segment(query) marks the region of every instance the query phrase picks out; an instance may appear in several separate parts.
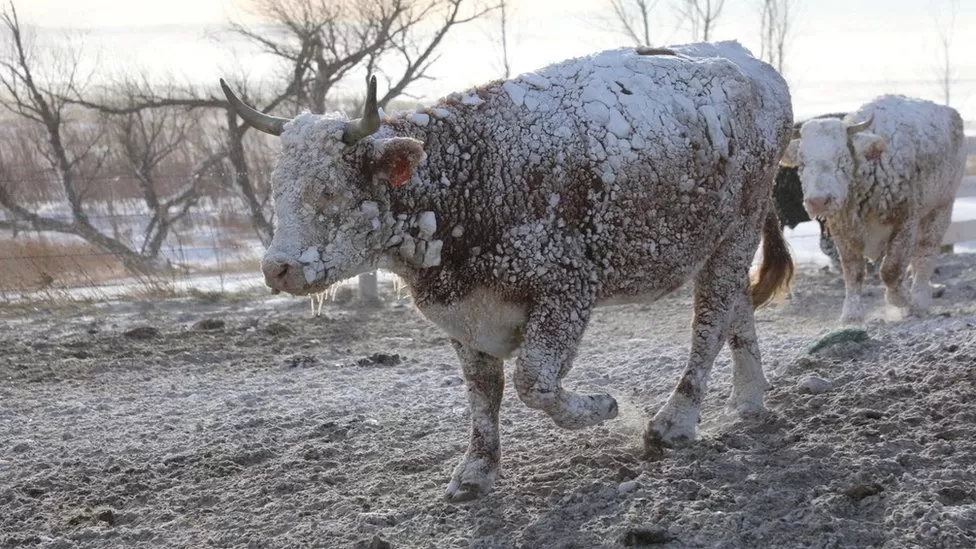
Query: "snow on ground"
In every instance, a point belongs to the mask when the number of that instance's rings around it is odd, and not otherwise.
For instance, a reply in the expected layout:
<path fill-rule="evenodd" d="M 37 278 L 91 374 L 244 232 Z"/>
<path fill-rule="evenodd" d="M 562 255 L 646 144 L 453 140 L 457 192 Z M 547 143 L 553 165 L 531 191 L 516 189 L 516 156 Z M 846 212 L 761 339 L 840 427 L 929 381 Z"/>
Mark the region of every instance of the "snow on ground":
<path fill-rule="evenodd" d="M 486 499 L 458 506 L 441 499 L 448 476 L 465 449 L 468 417 L 465 393 L 448 340 L 404 302 L 389 301 L 382 309 L 354 309 L 331 304 L 321 318 L 311 319 L 305 300 L 259 294 L 214 302 L 183 299 L 0 309 L 0 547 L 88 548 L 231 547 L 368 547 L 421 548 L 610 548 L 647 542 L 665 548 L 923 547 L 957 549 L 976 547 L 976 341 L 976 254 L 942 255 L 935 281 L 947 286 L 930 315 L 890 324 L 880 318 L 882 289 L 871 279 L 866 300 L 877 312 L 865 326 L 869 339 L 808 355 L 807 346 L 836 327 L 844 289 L 839 276 L 809 265 L 800 270 L 792 297 L 785 305 L 759 311 L 758 326 L 765 366 L 773 386 L 767 395 L 768 412 L 744 419 L 728 415 L 722 406 L 729 393 L 730 359 L 725 350 L 715 363 L 698 442 L 649 462 L 640 455 L 640 430 L 674 385 L 686 356 L 691 297 L 688 287 L 654 304 L 604 308 L 596 312 L 567 385 L 582 391 L 607 391 L 620 400 L 622 417 L 594 428 L 566 432 L 507 392 L 502 409 L 503 476 Z"/>

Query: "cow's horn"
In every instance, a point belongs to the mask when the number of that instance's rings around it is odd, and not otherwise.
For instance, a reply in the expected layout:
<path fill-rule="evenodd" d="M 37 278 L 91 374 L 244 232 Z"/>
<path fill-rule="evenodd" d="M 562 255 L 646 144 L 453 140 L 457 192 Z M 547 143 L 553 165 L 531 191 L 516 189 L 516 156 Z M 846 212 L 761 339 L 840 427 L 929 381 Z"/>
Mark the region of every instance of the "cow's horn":
<path fill-rule="evenodd" d="M 376 132 L 380 127 L 380 121 L 378 109 L 377 92 L 377 82 L 375 76 L 367 76 L 367 96 L 364 107 L 363 118 L 352 120 L 346 124 L 342 139 L 344 143 L 351 145 L 361 139 Z"/>
<path fill-rule="evenodd" d="M 256 129 L 269 134 L 277 136 L 283 132 L 284 126 L 290 119 L 272 116 L 261 112 L 251 107 L 238 98 L 223 78 L 220 78 L 220 84 L 222 89 L 233 109 L 242 119 Z"/>
<path fill-rule="evenodd" d="M 874 116 L 873 112 L 866 120 L 859 123 L 852 123 L 847 126 L 847 132 L 850 137 L 868 128 L 872 124 Z"/>

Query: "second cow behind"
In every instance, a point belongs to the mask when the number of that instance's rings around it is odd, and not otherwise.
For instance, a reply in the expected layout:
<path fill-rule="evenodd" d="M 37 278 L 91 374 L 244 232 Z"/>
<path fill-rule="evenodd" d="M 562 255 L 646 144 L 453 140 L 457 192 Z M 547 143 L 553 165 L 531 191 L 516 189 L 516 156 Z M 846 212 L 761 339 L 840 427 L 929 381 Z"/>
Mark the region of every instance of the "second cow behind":
<path fill-rule="evenodd" d="M 781 165 L 798 167 L 803 189 L 804 205 L 810 217 L 824 217 L 838 250 L 843 269 L 846 294 L 841 317 L 842 322 L 858 322 L 865 316 L 861 298 L 866 258 L 874 260 L 885 254 L 879 273 L 886 287 L 885 301 L 899 315 L 926 310 L 931 300 L 930 280 L 943 237 L 950 223 L 953 203 L 964 172 L 966 156 L 962 118 L 954 109 L 927 101 L 889 95 L 869 102 L 844 120 L 829 118 L 809 120 L 801 126 L 799 138 L 791 141 Z M 910 293 L 906 287 L 907 272 L 910 265 L 912 277 Z"/>

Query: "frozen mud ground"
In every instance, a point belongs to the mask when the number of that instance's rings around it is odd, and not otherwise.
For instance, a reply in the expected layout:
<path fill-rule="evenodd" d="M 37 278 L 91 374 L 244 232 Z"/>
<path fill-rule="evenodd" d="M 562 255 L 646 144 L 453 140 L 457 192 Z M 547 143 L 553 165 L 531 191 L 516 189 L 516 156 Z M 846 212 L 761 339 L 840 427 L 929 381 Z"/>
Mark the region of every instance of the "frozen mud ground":
<path fill-rule="evenodd" d="M 453 352 L 444 336 L 403 301 L 374 311 L 327 304 L 323 318 L 311 318 L 307 300 L 262 296 L 206 301 L 193 299 L 0 310 L 0 547 L 65 548 L 213 547 L 430 548 L 608 548 L 632 545 L 671 548 L 917 547 L 976 548 L 976 255 L 943 256 L 935 281 L 948 286 L 929 316 L 892 323 L 880 319 L 882 292 L 876 279 L 866 300 L 879 312 L 866 325 L 868 341 L 842 343 L 811 355 L 804 349 L 837 326 L 843 292 L 840 276 L 809 267 L 799 273 L 791 301 L 760 312 L 758 325 L 767 374 L 774 386 L 767 394 L 768 412 L 743 420 L 725 413 L 731 362 L 723 350 L 713 371 L 698 442 L 651 462 L 641 459 L 640 430 L 674 385 L 687 353 L 690 301 L 688 288 L 654 304 L 601 309 L 595 315 L 567 385 L 583 390 L 605 390 L 619 398 L 621 417 L 593 429 L 560 431 L 541 413 L 525 408 L 509 387 L 502 409 L 503 475 L 488 498 L 468 504 L 452 505 L 441 499 L 449 475 L 465 448 L 468 425 L 465 394 Z"/>

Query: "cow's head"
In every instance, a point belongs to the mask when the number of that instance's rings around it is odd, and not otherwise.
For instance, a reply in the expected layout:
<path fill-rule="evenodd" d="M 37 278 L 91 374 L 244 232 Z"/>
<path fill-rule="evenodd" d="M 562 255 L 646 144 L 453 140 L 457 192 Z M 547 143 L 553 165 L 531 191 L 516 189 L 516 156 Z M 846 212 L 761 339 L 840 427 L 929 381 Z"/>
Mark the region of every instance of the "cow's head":
<path fill-rule="evenodd" d="M 859 123 L 830 118 L 809 120 L 803 124 L 788 146 L 779 165 L 786 167 L 798 167 L 800 176 L 804 200 L 804 206 L 811 218 L 834 215 L 839 210 L 847 199 L 849 189 L 853 184 L 857 165 L 867 159 L 875 158 L 884 150 L 885 142 L 881 136 L 865 131 L 873 121 L 873 116 Z"/>
<path fill-rule="evenodd" d="M 272 192 L 276 217 L 274 237 L 262 260 L 262 269 L 268 286 L 275 290 L 300 295 L 322 290 L 335 282 L 377 268 L 394 222 L 389 207 L 390 188 L 406 183 L 423 156 L 423 144 L 415 139 L 396 137 L 382 139 L 374 136 L 381 126 L 377 105 L 376 80 L 373 76 L 368 82 L 368 93 L 363 118 L 350 120 L 340 115 L 303 114 L 293 119 L 279 118 L 259 112 L 242 102 L 221 79 L 221 86 L 234 110 L 248 123 L 260 131 L 281 137 L 282 150 L 272 176 Z"/>

